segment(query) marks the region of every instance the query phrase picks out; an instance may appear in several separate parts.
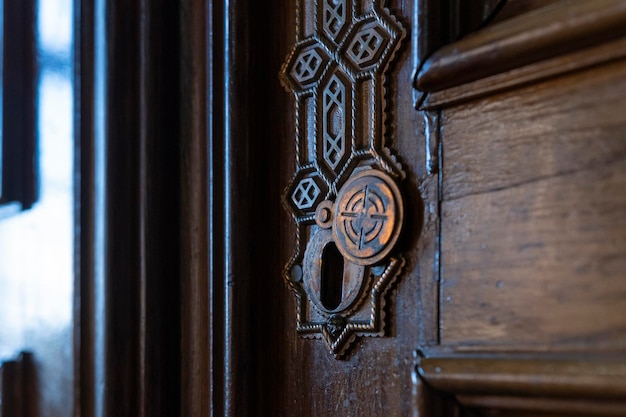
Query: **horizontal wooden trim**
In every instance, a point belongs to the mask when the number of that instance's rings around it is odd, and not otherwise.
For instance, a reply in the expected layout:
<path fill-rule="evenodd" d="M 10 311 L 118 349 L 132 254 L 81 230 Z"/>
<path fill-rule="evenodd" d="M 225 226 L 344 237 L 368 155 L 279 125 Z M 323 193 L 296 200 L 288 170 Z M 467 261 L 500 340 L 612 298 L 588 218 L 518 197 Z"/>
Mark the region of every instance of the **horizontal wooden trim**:
<path fill-rule="evenodd" d="M 476 409 L 491 410 L 524 411 L 523 412 L 564 414 L 589 417 L 590 416 L 616 416 L 623 417 L 626 409 L 626 400 L 619 401 L 615 400 L 603 401 L 583 400 L 568 398 L 544 398 L 522 397 L 498 396 L 458 396 L 457 400 L 464 406 Z"/>
<path fill-rule="evenodd" d="M 429 93 L 421 103 L 420 110 L 429 110 L 457 104 L 511 89 L 574 72 L 591 68 L 603 64 L 626 58 L 626 37 L 581 50 L 538 62 L 457 86 L 442 90 Z"/>
<path fill-rule="evenodd" d="M 568 1 L 564 0 L 554 4 L 487 27 L 441 49 L 436 52 L 425 62 L 416 78 L 416 87 L 423 92 L 432 92 L 454 87 L 560 55 L 592 46 L 626 35 L 626 2 L 619 0 L 584 0 Z"/>
<path fill-rule="evenodd" d="M 623 400 L 626 396 L 626 362 L 618 360 L 563 360 L 546 358 L 423 358 L 418 363 L 418 373 L 433 389 L 458 396 L 461 395 L 510 396 L 553 398 L 572 398 L 582 400 Z"/>

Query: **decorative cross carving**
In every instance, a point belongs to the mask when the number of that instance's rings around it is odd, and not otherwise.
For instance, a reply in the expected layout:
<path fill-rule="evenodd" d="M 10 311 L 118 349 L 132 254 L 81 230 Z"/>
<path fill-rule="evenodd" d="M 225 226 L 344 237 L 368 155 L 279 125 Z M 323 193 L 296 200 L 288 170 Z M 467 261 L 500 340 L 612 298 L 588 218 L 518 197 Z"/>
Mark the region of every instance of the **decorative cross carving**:
<path fill-rule="evenodd" d="M 312 208 L 320 193 L 319 189 L 313 180 L 309 178 L 306 178 L 301 181 L 298 184 L 295 191 L 292 196 L 292 199 L 297 208 L 302 209 Z"/>

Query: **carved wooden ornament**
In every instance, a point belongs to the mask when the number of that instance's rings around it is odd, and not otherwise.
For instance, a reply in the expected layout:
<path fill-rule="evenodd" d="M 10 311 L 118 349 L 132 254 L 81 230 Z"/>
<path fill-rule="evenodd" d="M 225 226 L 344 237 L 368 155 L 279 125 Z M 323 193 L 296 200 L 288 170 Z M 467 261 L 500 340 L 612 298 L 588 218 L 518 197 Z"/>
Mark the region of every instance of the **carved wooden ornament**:
<path fill-rule="evenodd" d="M 336 357 L 342 356 L 356 336 L 384 336 L 384 294 L 400 272 L 405 260 L 395 251 L 404 216 L 402 196 L 397 184 L 406 175 L 387 145 L 389 118 L 385 108 L 385 92 L 386 72 L 405 35 L 405 29 L 378 0 L 297 0 L 296 44 L 281 70 L 281 83 L 296 96 L 296 173 L 284 193 L 283 202 L 295 220 L 297 233 L 295 254 L 285 268 L 285 275 L 297 298 L 297 330 L 303 337 L 322 337 Z"/>

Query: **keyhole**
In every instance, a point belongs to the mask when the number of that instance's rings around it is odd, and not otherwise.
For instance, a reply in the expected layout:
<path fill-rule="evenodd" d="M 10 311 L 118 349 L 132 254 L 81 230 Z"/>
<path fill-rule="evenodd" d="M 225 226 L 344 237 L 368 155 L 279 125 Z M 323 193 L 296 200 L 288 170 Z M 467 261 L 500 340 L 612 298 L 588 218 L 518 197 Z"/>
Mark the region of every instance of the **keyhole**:
<path fill-rule="evenodd" d="M 343 284 L 344 258 L 338 250 L 335 244 L 331 242 L 324 247 L 322 255 L 321 287 L 320 290 L 320 300 L 322 304 L 326 309 L 331 311 L 336 309 L 341 303 L 343 295 Z"/>

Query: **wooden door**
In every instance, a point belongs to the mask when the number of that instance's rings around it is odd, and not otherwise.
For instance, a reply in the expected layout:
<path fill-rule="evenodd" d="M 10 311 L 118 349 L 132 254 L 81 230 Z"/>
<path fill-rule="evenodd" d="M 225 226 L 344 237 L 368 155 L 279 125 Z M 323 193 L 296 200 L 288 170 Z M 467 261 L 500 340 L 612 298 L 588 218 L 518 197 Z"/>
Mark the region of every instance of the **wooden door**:
<path fill-rule="evenodd" d="M 623 25 L 621 2 L 496 2 L 481 4 L 481 14 L 468 5 L 393 1 L 383 4 L 408 33 L 389 68 L 386 96 L 389 144 L 408 173 L 402 185 L 406 215 L 403 236 L 397 247 L 408 263 L 387 296 L 385 337 L 358 339 L 345 356 L 337 360 L 323 341 L 297 338 L 299 300 L 286 290 L 283 267 L 293 254 L 297 235 L 278 199 L 291 197 L 297 139 L 320 132 L 298 133 L 308 127 L 302 106 L 294 115 L 294 97 L 287 96 L 273 80 L 283 62 L 290 72 L 289 50 L 298 55 L 309 25 L 315 25 L 311 10 L 325 11 L 322 3 L 304 2 L 260 7 L 252 16 L 240 11 L 248 27 L 233 28 L 237 40 L 224 51 L 235 59 L 225 93 L 232 93 L 232 108 L 224 128 L 233 135 L 227 144 L 224 200 L 232 203 L 219 219 L 225 219 L 226 251 L 215 258 L 222 280 L 213 296 L 227 326 L 213 325 L 217 368 L 224 371 L 222 404 L 227 414 L 310 415 L 436 415 L 465 412 L 518 415 L 544 413 L 560 415 L 620 413 L 624 411 L 622 378 L 624 237 L 622 190 L 623 153 L 621 83 L 625 74 L 619 63 Z M 247 71 L 236 65 L 239 47 L 250 61 Z M 252 90 L 259 95 L 239 100 Z M 251 171 L 242 173 L 240 161 Z"/>
<path fill-rule="evenodd" d="M 277 416 L 620 415 L 625 411 L 623 274 L 625 257 L 623 128 L 625 6 L 619 1 L 485 1 L 476 3 L 423 1 L 201 1 L 164 2 L 112 0 L 82 3 L 83 110 L 82 139 L 88 154 L 84 198 L 101 204 L 87 203 L 81 304 L 81 409 L 84 415 L 110 415 Z M 301 294 L 290 273 L 314 235 L 317 194 L 300 206 L 308 220 L 299 221 L 292 204 L 302 174 L 311 185 L 319 165 L 302 163 L 303 156 L 317 155 L 320 130 L 332 125 L 331 133 L 354 131 L 353 142 L 366 143 L 365 137 L 380 138 L 405 174 L 396 179 L 403 206 L 402 232 L 388 255 L 404 261 L 400 274 L 381 292 L 375 337 L 358 337 L 338 355 L 324 338 L 304 338 L 298 330 Z M 352 104 L 324 122 L 324 98 L 298 103 L 300 90 L 329 87 L 336 68 Z M 324 198 L 335 201 L 347 180 L 332 180 Z M 368 90 L 367 77 L 376 78 L 384 88 Z M 369 41 L 371 60 L 360 53 Z M 106 237 L 105 250 L 92 243 Z M 98 174 L 107 180 L 98 188 Z M 379 57 L 386 65 L 373 68 Z M 105 149 L 104 162 L 96 157 Z"/>
<path fill-rule="evenodd" d="M 420 108 L 437 113 L 441 148 L 439 318 L 439 339 L 437 345 L 423 349 L 418 371 L 426 385 L 456 398 L 461 405 L 489 415 L 621 415 L 625 411 L 622 377 L 624 356 L 624 316 L 625 226 L 621 215 L 624 211 L 624 100 L 623 24 L 624 2 L 532 2 L 508 1 L 488 26 L 438 50 L 428 59 L 416 77 L 417 87 L 428 92 Z"/>

